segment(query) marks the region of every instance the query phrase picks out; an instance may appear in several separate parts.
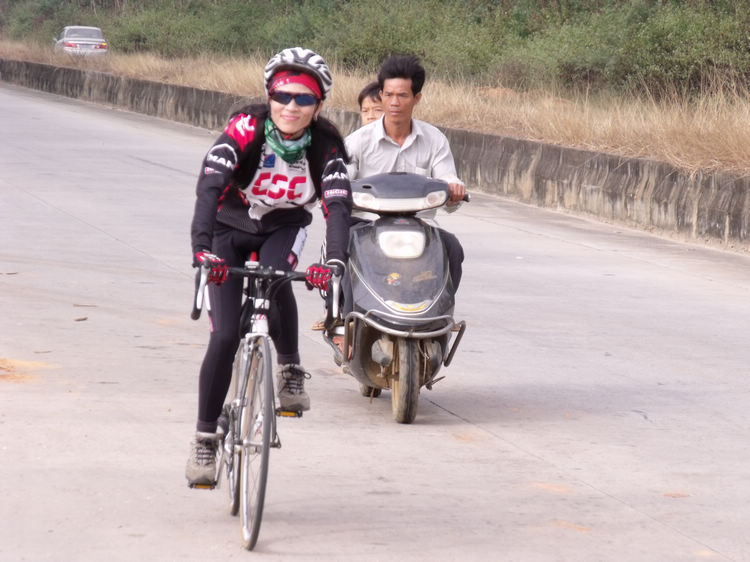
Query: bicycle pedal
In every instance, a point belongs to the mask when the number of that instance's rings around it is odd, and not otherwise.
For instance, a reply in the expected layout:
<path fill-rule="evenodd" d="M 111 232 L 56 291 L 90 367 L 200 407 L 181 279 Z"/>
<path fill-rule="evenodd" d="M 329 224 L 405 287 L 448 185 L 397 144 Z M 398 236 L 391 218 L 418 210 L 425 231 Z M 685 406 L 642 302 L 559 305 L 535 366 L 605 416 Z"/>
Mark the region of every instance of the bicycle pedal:
<path fill-rule="evenodd" d="M 301 418 L 304 413 L 300 410 L 288 410 L 280 408 L 276 408 L 276 415 L 280 417 L 297 417 Z"/>
<path fill-rule="evenodd" d="M 188 487 L 192 489 L 211 490 L 212 490 L 216 487 L 217 483 L 215 482 L 211 484 L 202 484 L 204 483 L 194 484 L 188 483 Z"/>

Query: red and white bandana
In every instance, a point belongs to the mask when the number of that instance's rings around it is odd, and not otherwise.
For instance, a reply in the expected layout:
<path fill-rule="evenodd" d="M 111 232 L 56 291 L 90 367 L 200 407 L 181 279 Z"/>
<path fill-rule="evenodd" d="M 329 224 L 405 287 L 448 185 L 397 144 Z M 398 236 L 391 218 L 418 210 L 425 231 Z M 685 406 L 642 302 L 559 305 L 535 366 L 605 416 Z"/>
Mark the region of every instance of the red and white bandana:
<path fill-rule="evenodd" d="M 286 70 L 275 73 L 271 80 L 268 89 L 269 94 L 273 93 L 279 86 L 294 83 L 301 84 L 307 87 L 320 99 L 322 96 L 320 87 L 316 79 L 310 75 L 299 71 L 291 70 Z"/>

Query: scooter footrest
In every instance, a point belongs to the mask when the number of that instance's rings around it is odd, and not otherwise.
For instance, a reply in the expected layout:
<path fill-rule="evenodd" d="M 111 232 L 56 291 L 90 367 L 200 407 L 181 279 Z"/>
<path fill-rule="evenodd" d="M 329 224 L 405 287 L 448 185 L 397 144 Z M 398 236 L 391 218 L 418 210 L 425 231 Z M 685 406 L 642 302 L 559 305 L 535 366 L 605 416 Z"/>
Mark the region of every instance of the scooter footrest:
<path fill-rule="evenodd" d="M 342 366 L 344 362 L 344 358 L 341 346 L 338 344 L 343 344 L 343 336 L 338 336 L 328 337 L 324 332 L 323 337 L 324 341 L 331 347 L 334 352 L 334 361 L 337 366 Z M 334 341 L 333 337 L 337 338 L 337 341 Z"/>
<path fill-rule="evenodd" d="M 432 390 L 433 385 L 438 382 L 444 379 L 446 377 L 442 376 L 439 376 L 441 377 L 433 378 L 426 382 L 424 386 L 429 390 Z"/>

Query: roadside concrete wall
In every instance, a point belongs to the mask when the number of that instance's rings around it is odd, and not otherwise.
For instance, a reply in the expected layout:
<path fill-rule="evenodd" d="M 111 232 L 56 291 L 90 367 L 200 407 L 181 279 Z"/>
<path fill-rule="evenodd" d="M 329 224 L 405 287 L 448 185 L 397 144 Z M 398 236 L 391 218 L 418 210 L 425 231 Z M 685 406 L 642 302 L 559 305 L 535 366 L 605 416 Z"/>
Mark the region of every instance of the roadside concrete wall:
<path fill-rule="evenodd" d="M 718 243 L 729 249 L 750 251 L 750 179 L 722 173 L 698 173 L 692 176 L 665 163 L 557 146 L 538 142 L 457 130 L 444 130 L 451 144 L 460 177 L 470 186 L 535 205 L 589 215 L 596 218 L 674 235 L 682 239 Z"/>
<path fill-rule="evenodd" d="M 750 179 L 719 173 L 699 173 L 692 176 L 664 163 L 569 148 L 531 141 L 454 129 L 443 129 L 451 144 L 459 175 L 470 188 L 535 205 L 587 215 L 599 219 L 674 235 L 682 239 L 717 243 L 727 248 L 750 251 Z M 229 94 L 110 75 L 103 73 L 0 58 L 0 79 L 10 83 L 217 130 L 221 129 L 232 109 L 251 100 Z M 325 113 L 345 135 L 357 127 L 360 118 L 356 113 L 329 107 Z"/>

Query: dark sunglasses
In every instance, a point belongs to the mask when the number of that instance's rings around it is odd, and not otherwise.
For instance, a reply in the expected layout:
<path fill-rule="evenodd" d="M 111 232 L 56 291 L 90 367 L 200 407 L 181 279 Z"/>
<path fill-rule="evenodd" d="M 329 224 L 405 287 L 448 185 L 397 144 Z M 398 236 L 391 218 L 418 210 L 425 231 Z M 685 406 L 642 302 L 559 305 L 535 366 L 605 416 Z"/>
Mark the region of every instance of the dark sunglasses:
<path fill-rule="evenodd" d="M 270 95 L 270 99 L 283 105 L 288 105 L 293 99 L 298 106 L 302 107 L 314 105 L 320 101 L 316 96 L 306 93 L 299 93 L 295 94 L 286 92 L 275 92 Z"/>

